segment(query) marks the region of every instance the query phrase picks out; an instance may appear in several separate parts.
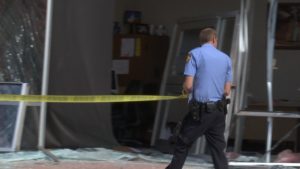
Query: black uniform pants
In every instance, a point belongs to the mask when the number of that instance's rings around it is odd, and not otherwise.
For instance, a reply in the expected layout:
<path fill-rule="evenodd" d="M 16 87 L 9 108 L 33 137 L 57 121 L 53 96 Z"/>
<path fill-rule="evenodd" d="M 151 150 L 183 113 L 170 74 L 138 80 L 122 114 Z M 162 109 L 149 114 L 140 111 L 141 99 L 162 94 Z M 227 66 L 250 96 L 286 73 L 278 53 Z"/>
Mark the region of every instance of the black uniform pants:
<path fill-rule="evenodd" d="M 225 121 L 225 115 L 222 109 L 218 108 L 217 104 L 215 104 L 215 107 L 209 107 L 204 103 L 199 109 L 200 116 L 196 121 L 191 112 L 186 115 L 182 123 L 182 127 L 176 143 L 172 161 L 167 167 L 166 169 L 182 169 L 186 158 L 188 154 L 188 150 L 197 138 L 205 134 L 208 146 L 211 153 L 215 169 L 228 169 L 228 163 L 224 151 L 226 145 L 224 137 Z"/>

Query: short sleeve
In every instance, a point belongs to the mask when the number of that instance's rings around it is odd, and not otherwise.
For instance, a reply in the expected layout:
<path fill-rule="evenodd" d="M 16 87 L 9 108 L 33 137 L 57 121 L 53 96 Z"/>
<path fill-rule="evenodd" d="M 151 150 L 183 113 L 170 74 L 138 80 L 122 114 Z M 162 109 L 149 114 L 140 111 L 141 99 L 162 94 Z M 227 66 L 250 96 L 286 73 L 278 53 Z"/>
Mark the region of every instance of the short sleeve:
<path fill-rule="evenodd" d="M 228 65 L 226 75 L 226 82 L 232 82 L 232 65 L 231 60 L 228 56 Z"/>
<path fill-rule="evenodd" d="M 186 60 L 186 62 L 184 71 L 184 75 L 193 76 L 195 75 L 196 71 L 196 61 L 194 56 L 191 52 L 187 55 Z"/>

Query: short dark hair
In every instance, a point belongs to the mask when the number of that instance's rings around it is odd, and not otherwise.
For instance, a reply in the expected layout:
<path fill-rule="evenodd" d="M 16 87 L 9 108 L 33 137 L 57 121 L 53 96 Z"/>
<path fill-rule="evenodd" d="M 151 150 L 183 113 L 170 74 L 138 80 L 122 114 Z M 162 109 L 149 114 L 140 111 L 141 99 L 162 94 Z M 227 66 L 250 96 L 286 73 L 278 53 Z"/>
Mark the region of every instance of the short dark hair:
<path fill-rule="evenodd" d="M 216 37 L 216 30 L 214 28 L 208 27 L 206 28 L 204 28 L 200 30 L 199 37 L 200 43 L 201 45 L 210 41 L 215 37 Z"/>

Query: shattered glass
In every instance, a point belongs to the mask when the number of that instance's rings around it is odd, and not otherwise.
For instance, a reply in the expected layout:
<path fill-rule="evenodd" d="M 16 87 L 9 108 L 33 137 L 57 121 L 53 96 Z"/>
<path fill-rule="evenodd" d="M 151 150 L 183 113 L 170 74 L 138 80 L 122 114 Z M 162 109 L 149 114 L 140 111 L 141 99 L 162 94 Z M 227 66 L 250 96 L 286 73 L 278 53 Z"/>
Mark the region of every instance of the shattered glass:
<path fill-rule="evenodd" d="M 13 139 L 16 123 L 18 108 L 18 106 L 16 105 L 6 105 L 0 104 L 0 148 L 10 149 L 12 146 Z M 0 94 L 19 94 L 21 91 L 21 85 L 15 84 L 4 84 L 0 83 Z"/>
<path fill-rule="evenodd" d="M 0 0 L 0 71 L 0 81 L 11 82 L 26 82 L 30 84 L 31 92 L 36 93 L 40 92 L 43 54 L 44 37 L 46 4 L 46 0 Z"/>
<path fill-rule="evenodd" d="M 17 106 L 1 105 L 0 108 L 0 113 L 1 111 L 0 118 L 0 122 L 1 120 L 0 127 L 0 147 L 2 148 L 6 148 L 8 149 L 12 147 L 13 135 L 15 127 L 16 115 L 17 110 Z"/>
<path fill-rule="evenodd" d="M 30 93 L 39 95 L 41 86 L 42 67 L 44 42 L 46 7 L 46 0 L 0 0 L 0 75 L 0 82 L 21 82 L 28 83 L 30 87 Z M 14 129 L 17 110 L 17 106 L 5 105 L 1 105 L 0 110 L 1 113 L 0 118 L 0 147 L 11 147 L 12 135 Z M 36 112 L 38 108 L 30 109 L 30 111 Z"/>
<path fill-rule="evenodd" d="M 144 166 L 146 169 L 150 168 L 150 164 L 164 164 L 165 167 L 169 163 L 173 156 L 169 154 L 164 154 L 155 150 L 141 149 L 137 152 L 130 151 L 129 149 L 126 151 L 119 151 L 110 149 L 100 148 L 86 148 L 82 149 L 73 150 L 69 149 L 58 149 L 50 151 L 60 160 L 59 164 L 55 163 L 55 168 L 64 168 L 63 165 L 64 162 L 69 162 L 73 161 L 75 166 L 80 165 L 80 162 L 85 162 L 85 167 L 81 168 L 89 168 L 89 163 L 97 161 L 104 161 L 112 163 L 120 163 L 125 164 L 129 161 L 143 162 L 147 163 L 149 167 Z M 38 168 L 47 168 L 48 164 L 53 162 L 45 161 L 48 157 L 40 151 L 22 151 L 14 153 L 6 153 L 0 154 L 0 166 L 6 166 L 11 169 L 20 168 L 25 164 L 31 164 L 29 168 L 35 168 L 34 166 L 39 163 Z M 209 162 L 205 160 L 206 156 L 198 157 L 189 156 L 186 161 L 184 168 L 189 169 L 212 169 L 213 167 L 211 160 Z M 296 169 L 296 167 L 282 166 L 230 166 L 229 169 L 292 169 Z M 129 168 L 124 165 L 118 168 Z M 103 167 L 97 166 L 101 169 Z M 40 164 L 45 163 L 42 165 Z"/>

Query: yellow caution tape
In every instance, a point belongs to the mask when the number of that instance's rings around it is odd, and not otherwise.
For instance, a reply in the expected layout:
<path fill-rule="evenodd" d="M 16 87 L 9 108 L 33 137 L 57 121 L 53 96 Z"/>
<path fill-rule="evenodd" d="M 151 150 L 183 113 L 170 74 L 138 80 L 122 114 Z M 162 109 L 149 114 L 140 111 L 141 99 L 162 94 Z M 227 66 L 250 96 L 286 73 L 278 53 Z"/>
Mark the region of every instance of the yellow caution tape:
<path fill-rule="evenodd" d="M 174 96 L 170 96 L 148 95 L 75 95 L 77 96 L 69 95 L 19 95 L 1 94 L 0 97 L 0 101 L 14 102 L 18 101 L 31 102 L 42 102 L 63 103 L 103 103 L 124 102 L 137 102 L 167 100 L 181 99 L 186 98 L 186 95 Z"/>

